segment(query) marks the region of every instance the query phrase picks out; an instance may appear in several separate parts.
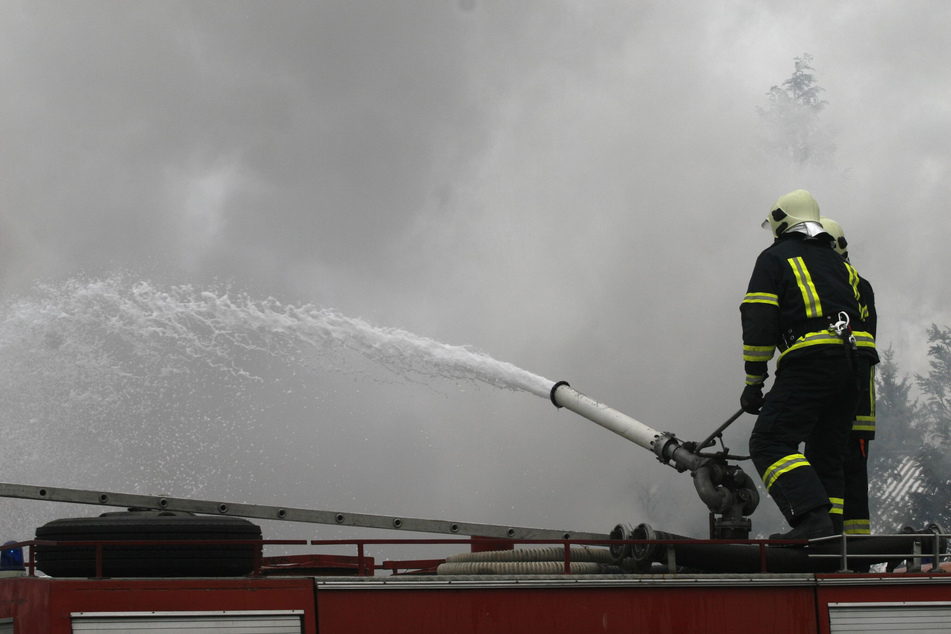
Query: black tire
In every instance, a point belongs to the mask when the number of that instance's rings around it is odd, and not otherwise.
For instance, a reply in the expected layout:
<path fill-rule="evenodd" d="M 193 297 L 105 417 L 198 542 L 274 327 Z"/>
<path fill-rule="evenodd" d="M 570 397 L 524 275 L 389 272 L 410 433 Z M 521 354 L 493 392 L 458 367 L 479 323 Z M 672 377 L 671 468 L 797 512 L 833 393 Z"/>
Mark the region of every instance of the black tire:
<path fill-rule="evenodd" d="M 263 539 L 260 527 L 241 518 L 131 512 L 126 514 L 108 514 L 98 517 L 54 520 L 36 529 L 36 540 L 72 542 L 79 541 L 203 540 L 214 544 L 124 545 L 103 546 L 103 574 L 108 577 L 171 577 L 242 576 L 253 572 L 255 552 L 260 553 L 260 546 L 249 544 L 228 544 L 223 542 Z M 96 550 L 94 546 L 48 546 L 36 545 L 35 550 L 36 567 L 50 577 L 90 577 L 96 575 Z"/>

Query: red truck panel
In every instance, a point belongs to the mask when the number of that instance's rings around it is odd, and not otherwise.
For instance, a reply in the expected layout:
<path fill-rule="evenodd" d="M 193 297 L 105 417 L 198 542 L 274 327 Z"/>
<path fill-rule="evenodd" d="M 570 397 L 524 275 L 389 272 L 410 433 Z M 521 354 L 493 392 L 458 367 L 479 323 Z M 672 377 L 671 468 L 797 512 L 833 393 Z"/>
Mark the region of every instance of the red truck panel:
<path fill-rule="evenodd" d="M 318 588 L 318 621 L 320 634 L 354 633 L 391 634 L 446 631 L 462 634 L 491 632 L 496 634 L 541 632 L 574 634 L 578 632 L 637 633 L 728 632 L 735 633 L 807 634 L 817 632 L 814 587 L 704 587 L 694 588 L 632 587 L 507 588 L 503 589 L 350 589 L 342 590 Z"/>
<path fill-rule="evenodd" d="M 71 579 L 21 578 L 17 579 L 0 579 L 0 618 L 13 617 L 16 631 L 32 634 L 71 634 L 70 613 L 78 612 L 206 611 L 215 610 L 304 610 L 305 633 L 317 634 L 313 580 L 308 578 L 257 579 L 253 578 L 140 580 L 136 579 Z"/>

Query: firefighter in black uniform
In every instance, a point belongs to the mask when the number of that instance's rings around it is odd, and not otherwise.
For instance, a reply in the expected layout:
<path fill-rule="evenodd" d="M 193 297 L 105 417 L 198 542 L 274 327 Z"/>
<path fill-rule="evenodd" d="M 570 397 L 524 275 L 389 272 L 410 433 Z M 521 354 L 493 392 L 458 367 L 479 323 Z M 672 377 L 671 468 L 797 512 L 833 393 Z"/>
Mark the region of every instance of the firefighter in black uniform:
<path fill-rule="evenodd" d="M 874 366 L 869 365 L 868 376 L 862 378 L 858 408 L 853 421 L 844 464 L 844 534 L 870 535 L 870 522 L 868 468 L 869 442 L 875 438 L 875 395 Z M 859 281 L 860 308 L 867 331 L 874 337 L 877 329 L 877 318 L 872 287 L 863 276 Z M 848 244 L 841 226 L 831 219 L 820 217 L 821 226 L 835 239 L 834 249 L 849 263 Z"/>
<path fill-rule="evenodd" d="M 831 236 L 821 227 L 818 204 L 808 191 L 796 190 L 779 198 L 763 224 L 771 228 L 776 241 L 758 256 L 741 308 L 746 385 L 740 400 L 744 411 L 759 414 L 749 442 L 750 456 L 768 491 L 791 526 L 790 532 L 770 535 L 770 539 L 808 539 L 841 533 L 844 491 L 843 458 L 859 393 L 857 376 L 862 374 L 861 367 L 877 361 L 874 339 L 861 320 L 859 276 L 833 249 Z M 777 349 L 776 376 L 771 390 L 763 397 L 764 383 L 768 375 L 767 366 Z"/>

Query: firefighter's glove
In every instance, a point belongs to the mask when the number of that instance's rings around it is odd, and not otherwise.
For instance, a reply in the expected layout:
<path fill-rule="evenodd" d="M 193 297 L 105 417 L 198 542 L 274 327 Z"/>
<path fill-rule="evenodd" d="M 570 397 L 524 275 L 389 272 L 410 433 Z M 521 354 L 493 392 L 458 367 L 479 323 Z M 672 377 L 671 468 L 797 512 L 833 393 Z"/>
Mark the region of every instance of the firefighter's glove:
<path fill-rule="evenodd" d="M 741 406 L 744 411 L 751 414 L 759 414 L 764 401 L 763 392 L 763 384 L 759 383 L 745 386 L 740 399 Z"/>

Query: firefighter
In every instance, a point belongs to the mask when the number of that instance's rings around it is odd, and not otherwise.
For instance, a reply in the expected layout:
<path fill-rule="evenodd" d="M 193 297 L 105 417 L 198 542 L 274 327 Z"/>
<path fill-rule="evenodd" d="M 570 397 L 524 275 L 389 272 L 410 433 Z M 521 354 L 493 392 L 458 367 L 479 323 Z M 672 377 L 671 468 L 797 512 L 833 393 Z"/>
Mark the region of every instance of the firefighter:
<path fill-rule="evenodd" d="M 860 394 L 857 411 L 853 421 L 844 462 L 844 534 L 870 535 L 870 523 L 868 469 L 869 442 L 875 438 L 875 396 L 874 365 L 869 365 L 867 376 L 861 378 Z M 872 287 L 863 276 L 859 281 L 860 308 L 868 332 L 876 336 L 877 318 Z M 820 217 L 821 226 L 835 239 L 834 248 L 849 264 L 848 244 L 842 228 L 837 222 L 825 217 Z"/>
<path fill-rule="evenodd" d="M 809 192 L 799 189 L 777 199 L 762 226 L 771 228 L 775 241 L 758 256 L 741 307 L 746 385 L 740 399 L 745 412 L 759 414 L 749 441 L 750 456 L 769 493 L 792 528 L 789 532 L 770 535 L 770 539 L 809 539 L 841 533 L 844 491 L 843 457 L 858 399 L 857 375 L 861 374 L 860 366 L 877 361 L 874 340 L 862 321 L 857 273 L 834 251 L 831 237 L 820 224 L 819 205 Z M 779 351 L 772 388 L 763 396 L 769 361 Z"/>

